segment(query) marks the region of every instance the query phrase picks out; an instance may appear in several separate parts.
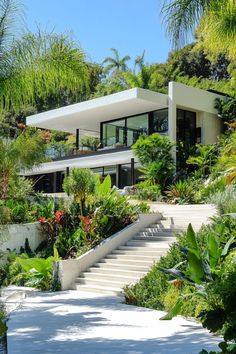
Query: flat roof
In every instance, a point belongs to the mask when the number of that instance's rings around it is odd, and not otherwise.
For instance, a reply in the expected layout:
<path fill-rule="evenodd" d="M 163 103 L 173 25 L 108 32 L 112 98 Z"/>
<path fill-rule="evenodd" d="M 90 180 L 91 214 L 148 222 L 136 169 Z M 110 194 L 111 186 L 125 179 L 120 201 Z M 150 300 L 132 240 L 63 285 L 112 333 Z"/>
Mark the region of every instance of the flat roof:
<path fill-rule="evenodd" d="M 133 152 L 130 148 L 129 150 L 121 150 L 116 152 L 107 150 L 103 154 L 99 154 L 94 153 L 93 155 L 84 156 L 84 155 L 72 158 L 69 158 L 40 164 L 40 165 L 33 168 L 29 170 L 21 171 L 21 175 L 26 176 L 30 176 L 40 174 L 51 173 L 59 171 L 66 171 L 66 167 L 73 168 L 77 167 L 80 168 L 93 168 L 105 166 L 112 166 L 120 164 L 126 164 L 131 163 L 131 158 L 134 158 Z M 138 161 L 135 159 L 136 163 Z"/>
<path fill-rule="evenodd" d="M 26 117 L 26 124 L 30 126 L 35 127 L 52 130 L 56 130 L 71 133 L 75 133 L 76 129 L 98 132 L 100 131 L 100 122 L 107 121 L 132 115 L 139 114 L 168 107 L 168 97 L 167 95 L 140 88 L 132 88 L 134 89 L 127 90 L 113 94 L 67 106 Z"/>

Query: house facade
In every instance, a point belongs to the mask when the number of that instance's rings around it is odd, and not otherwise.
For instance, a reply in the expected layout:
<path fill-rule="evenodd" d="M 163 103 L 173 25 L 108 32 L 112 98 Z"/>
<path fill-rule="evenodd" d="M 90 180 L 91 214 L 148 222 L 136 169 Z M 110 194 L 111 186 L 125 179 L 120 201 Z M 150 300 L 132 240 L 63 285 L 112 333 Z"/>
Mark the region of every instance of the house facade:
<path fill-rule="evenodd" d="M 73 167 L 89 168 L 103 176 L 110 174 L 113 184 L 121 188 L 125 186 L 135 184 L 139 178 L 138 163 L 133 154 L 131 147 L 140 135 L 149 135 L 156 132 L 167 135 L 175 142 L 181 140 L 193 145 L 197 142 L 205 144 L 215 142 L 222 129 L 222 124 L 214 107 L 215 99 L 223 96 L 219 94 L 198 89 L 174 82 L 169 82 L 168 94 L 163 94 L 140 88 L 136 88 L 56 109 L 27 117 L 26 122 L 28 126 L 71 133 L 76 135 L 76 148 L 71 154 L 40 165 L 32 170 L 23 172 L 25 176 L 30 176 L 35 182 L 36 190 L 48 193 L 62 192 L 62 184 L 65 174 Z M 100 143 L 97 151 L 80 150 L 80 138 L 85 134 L 99 137 Z"/>

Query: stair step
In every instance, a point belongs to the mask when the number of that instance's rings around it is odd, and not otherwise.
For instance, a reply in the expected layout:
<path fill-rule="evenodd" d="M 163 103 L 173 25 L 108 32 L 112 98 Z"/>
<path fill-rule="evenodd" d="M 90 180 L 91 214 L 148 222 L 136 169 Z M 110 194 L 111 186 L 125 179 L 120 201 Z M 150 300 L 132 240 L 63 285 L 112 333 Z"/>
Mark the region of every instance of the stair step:
<path fill-rule="evenodd" d="M 143 234 L 139 234 L 133 238 L 131 239 L 134 240 L 144 240 L 155 241 L 159 243 L 166 242 L 175 242 L 176 239 L 173 235 L 172 237 L 166 236 L 160 236 Z"/>
<path fill-rule="evenodd" d="M 81 291 L 97 293 L 101 294 L 114 295 L 120 295 L 124 292 L 123 291 L 121 288 L 109 287 L 105 287 L 97 285 L 96 286 L 92 285 L 90 285 L 76 284 L 76 290 L 80 290 Z"/>
<path fill-rule="evenodd" d="M 112 254 L 123 255 L 131 255 L 129 256 L 136 255 L 159 255 L 162 251 L 158 250 L 160 249 L 150 248 L 146 249 L 145 247 L 136 248 L 138 247 L 131 247 L 127 246 L 126 248 L 120 249 L 120 248 L 116 250 L 112 251 Z"/>
<path fill-rule="evenodd" d="M 169 232 L 167 232 L 163 231 L 165 232 L 160 231 L 162 232 L 148 231 L 141 231 L 136 234 L 138 235 L 157 236 L 161 238 L 164 237 L 162 238 L 167 237 L 174 237 L 173 231 Z"/>
<path fill-rule="evenodd" d="M 132 282 L 137 281 L 140 277 L 136 275 L 137 276 L 128 276 L 121 273 L 122 274 L 115 274 L 111 272 L 109 273 L 99 273 L 89 272 L 85 272 L 81 274 L 77 279 L 83 278 L 84 279 L 93 279 L 113 281 L 118 281 Z"/>
<path fill-rule="evenodd" d="M 166 241 L 162 241 L 160 242 L 147 240 L 147 241 L 141 239 L 139 240 L 138 239 L 134 240 L 128 241 L 127 245 L 130 246 L 140 246 L 149 248 L 153 248 L 152 247 L 157 249 L 157 248 L 161 250 L 165 249 L 169 249 L 169 245 Z"/>
<path fill-rule="evenodd" d="M 140 253 L 147 252 L 162 253 L 162 249 L 159 248 L 157 243 L 151 243 L 152 247 L 146 247 L 139 244 L 138 246 L 132 246 L 127 245 L 125 246 L 121 246 L 116 250 L 118 251 L 123 250 L 121 251 L 135 252 L 137 252 L 136 251 Z M 129 242 L 131 242 L 130 240 Z"/>
<path fill-rule="evenodd" d="M 115 267 L 111 268 L 107 267 L 108 268 L 96 267 L 92 267 L 88 269 L 87 272 L 97 274 L 97 275 L 102 274 L 106 274 L 121 275 L 133 277 L 141 277 L 145 275 L 146 273 L 146 271 L 140 271 L 142 270 L 135 271 L 137 270 L 132 270 L 113 268 Z"/>
<path fill-rule="evenodd" d="M 163 233 L 172 233 L 181 232 L 186 229 L 184 228 L 186 227 L 180 227 L 166 228 L 161 225 L 157 226 L 155 225 L 154 227 L 150 227 L 146 228 L 143 229 L 143 232 L 148 232 L 160 234 Z"/>
<path fill-rule="evenodd" d="M 93 266 L 103 269 L 108 268 L 113 268 L 115 267 L 118 271 L 118 269 L 129 270 L 133 270 L 137 271 L 148 272 L 151 266 L 148 264 L 149 265 L 141 264 L 124 264 L 124 262 L 120 263 L 110 262 L 99 262 L 101 263 L 97 263 Z"/>
<path fill-rule="evenodd" d="M 154 261 L 154 259 L 150 258 L 144 260 L 128 259 L 110 258 L 104 258 L 99 262 L 104 263 L 115 264 L 130 265 L 128 264 L 134 265 L 138 265 L 142 266 L 142 265 L 146 266 L 151 265 Z M 156 257 L 156 260 L 161 257 L 159 256 L 160 257 Z"/>
<path fill-rule="evenodd" d="M 190 222 L 182 222 L 176 221 L 174 222 L 168 221 L 168 223 L 164 223 L 160 226 L 163 227 L 165 229 L 169 229 L 170 231 L 172 230 L 174 232 L 180 232 L 186 230 Z M 200 227 L 202 226 L 202 222 L 198 223 L 195 223 L 193 222 L 191 223 L 193 227 Z M 153 224 L 149 226 L 152 228 L 157 228 L 159 224 Z"/>
<path fill-rule="evenodd" d="M 132 254 L 134 255 L 126 254 L 116 254 L 112 253 L 108 255 L 107 254 L 106 259 L 113 259 L 122 260 L 127 261 L 125 260 L 132 261 L 140 261 L 144 260 L 143 261 L 147 260 L 147 261 L 155 259 L 160 258 L 160 253 L 155 255 L 155 254 L 142 255 L 138 254 L 140 255 Z"/>
<path fill-rule="evenodd" d="M 93 285 L 97 285 L 105 287 L 108 286 L 106 287 L 120 288 L 120 289 L 124 287 L 124 286 L 128 284 L 134 283 L 137 281 L 135 280 L 127 280 L 123 279 L 122 281 L 114 280 L 109 280 L 94 278 L 76 278 L 76 284 Z"/>

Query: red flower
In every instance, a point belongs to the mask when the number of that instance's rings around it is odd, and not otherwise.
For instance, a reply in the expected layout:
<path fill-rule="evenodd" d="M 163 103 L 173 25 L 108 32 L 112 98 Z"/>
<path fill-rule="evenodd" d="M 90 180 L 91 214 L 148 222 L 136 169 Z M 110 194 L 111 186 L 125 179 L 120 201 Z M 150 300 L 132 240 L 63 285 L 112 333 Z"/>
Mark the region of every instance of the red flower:
<path fill-rule="evenodd" d="M 89 229 L 91 229 L 92 219 L 90 216 L 84 216 L 86 217 L 81 217 L 82 225 L 85 232 L 88 233 L 92 230 Z"/>
<path fill-rule="evenodd" d="M 62 215 L 63 215 L 63 211 L 60 211 L 58 209 L 55 213 L 55 219 L 58 224 L 60 224 Z"/>
<path fill-rule="evenodd" d="M 46 218 L 44 217 L 40 217 L 39 220 L 39 222 L 43 223 L 46 222 Z"/>

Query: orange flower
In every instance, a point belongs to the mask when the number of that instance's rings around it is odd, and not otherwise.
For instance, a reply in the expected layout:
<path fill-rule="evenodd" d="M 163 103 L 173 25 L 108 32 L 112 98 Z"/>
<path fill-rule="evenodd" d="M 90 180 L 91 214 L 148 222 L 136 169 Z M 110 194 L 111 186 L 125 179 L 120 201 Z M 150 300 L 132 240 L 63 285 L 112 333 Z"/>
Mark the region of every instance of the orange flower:
<path fill-rule="evenodd" d="M 58 224 L 60 224 L 62 215 L 63 215 L 63 211 L 60 211 L 58 209 L 55 213 L 55 219 Z"/>

